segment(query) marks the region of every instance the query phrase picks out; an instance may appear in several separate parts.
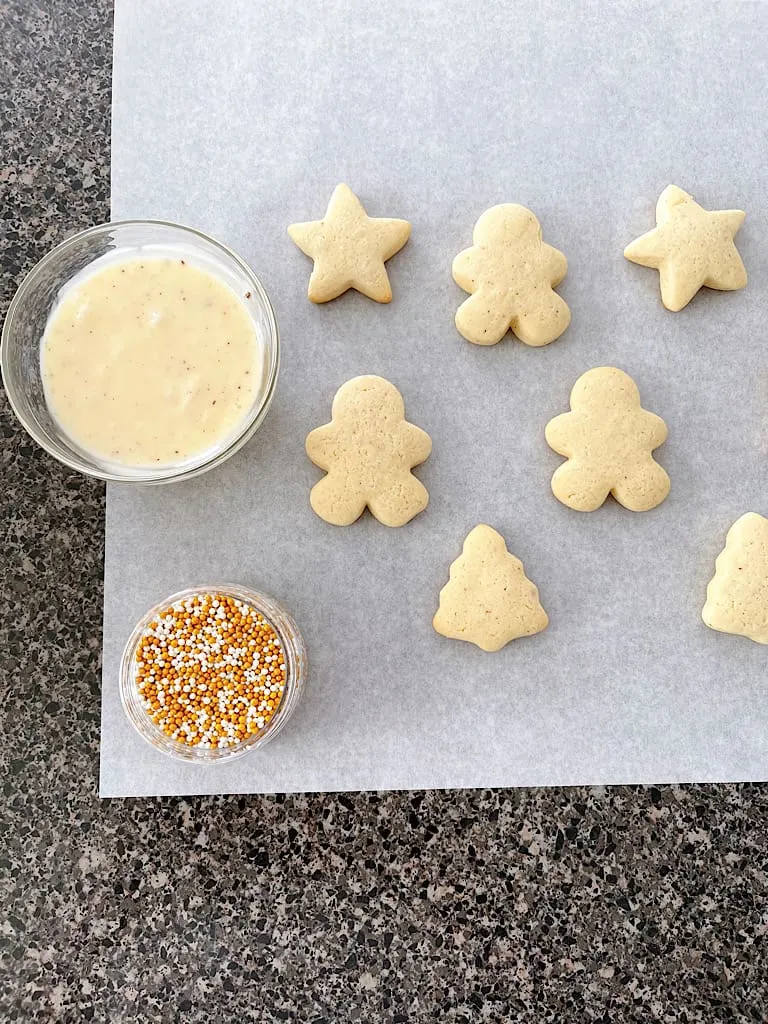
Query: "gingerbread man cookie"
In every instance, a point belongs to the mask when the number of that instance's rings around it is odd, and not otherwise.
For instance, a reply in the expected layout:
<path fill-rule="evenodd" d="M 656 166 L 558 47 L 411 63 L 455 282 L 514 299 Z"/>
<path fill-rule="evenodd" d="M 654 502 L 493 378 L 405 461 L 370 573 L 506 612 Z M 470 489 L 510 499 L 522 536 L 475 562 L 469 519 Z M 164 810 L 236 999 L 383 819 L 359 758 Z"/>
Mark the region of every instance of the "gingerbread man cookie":
<path fill-rule="evenodd" d="M 611 366 L 589 370 L 576 381 L 570 396 L 571 412 L 557 416 L 547 424 L 545 435 L 549 446 L 569 460 L 552 475 L 552 490 L 556 497 L 567 506 L 578 511 L 594 511 L 602 505 L 610 492 L 625 508 L 634 511 L 648 511 L 662 502 L 670 490 L 670 481 L 666 472 L 652 457 L 651 452 L 665 441 L 668 432 L 662 418 L 641 408 L 639 391 L 634 381 L 624 372 Z"/>
<path fill-rule="evenodd" d="M 313 259 L 314 265 L 309 283 L 308 296 L 312 302 L 323 303 L 335 298 L 351 288 L 380 303 L 389 303 L 392 298 L 391 286 L 384 264 L 406 244 L 412 226 L 405 220 L 369 217 L 360 201 L 347 185 L 339 184 L 334 191 L 323 220 L 294 224 L 287 229 L 290 237 L 302 251 Z"/>
<path fill-rule="evenodd" d="M 440 592 L 439 607 L 433 621 L 434 629 L 443 636 L 468 641 L 489 652 L 499 650 L 511 640 L 540 632 L 548 625 L 548 617 L 540 603 L 537 587 L 526 576 L 521 561 L 508 551 L 503 537 L 488 525 L 480 524 L 473 529 L 465 539 L 461 556 L 451 564 L 448 582 Z"/>
<path fill-rule="evenodd" d="M 707 587 L 707 597 L 701 616 L 705 624 L 715 630 L 743 636 L 762 644 L 768 644 L 768 519 L 754 512 L 741 516 L 731 527 L 727 534 L 725 547 L 716 559 L 714 576 Z"/>
<path fill-rule="evenodd" d="M 567 261 L 561 252 L 542 241 L 541 225 L 531 211 L 518 204 L 502 204 L 490 208 L 478 219 L 473 232 L 473 246 L 456 255 L 452 269 L 455 282 L 472 296 L 457 309 L 455 320 L 457 328 L 465 339 L 477 345 L 494 345 L 510 330 L 528 346 L 543 346 L 555 340 L 565 331 L 570 321 L 570 311 L 564 300 L 552 290 L 566 277 Z"/>
<path fill-rule="evenodd" d="M 345 383 L 336 393 L 332 407 L 332 421 L 312 431 L 306 439 L 306 451 L 313 463 L 328 474 L 312 488 L 310 499 L 313 510 L 325 521 L 339 526 L 352 524 L 367 507 L 382 524 L 393 527 L 404 525 L 427 506 L 429 495 L 423 484 L 411 473 L 411 469 L 427 460 L 432 448 L 430 436 L 418 427 L 406 421 L 402 395 L 392 383 L 378 376 L 359 376 Z"/>
<path fill-rule="evenodd" d="M 638 238 L 625 249 L 624 256 L 632 262 L 659 270 L 662 302 L 670 311 L 679 311 L 685 307 L 702 286 L 717 290 L 736 290 L 746 287 L 747 274 L 734 242 L 734 238 L 745 218 L 745 213 L 739 210 L 707 211 L 694 201 L 691 195 L 674 185 L 669 185 L 662 192 L 656 207 L 657 227 Z"/>

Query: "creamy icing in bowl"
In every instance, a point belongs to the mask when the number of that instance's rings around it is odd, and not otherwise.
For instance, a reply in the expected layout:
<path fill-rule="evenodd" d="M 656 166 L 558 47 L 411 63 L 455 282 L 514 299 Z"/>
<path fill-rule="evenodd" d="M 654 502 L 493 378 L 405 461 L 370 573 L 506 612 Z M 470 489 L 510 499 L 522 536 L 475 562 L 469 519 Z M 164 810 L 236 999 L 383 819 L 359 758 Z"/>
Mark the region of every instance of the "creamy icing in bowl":
<path fill-rule="evenodd" d="M 11 404 L 28 432 L 48 451 L 74 469 L 106 479 L 146 482 L 163 482 L 195 475 L 226 459 L 249 438 L 262 421 L 274 392 L 279 360 L 279 342 L 274 315 L 263 287 L 247 265 L 228 249 L 197 231 L 161 222 L 124 222 L 96 227 L 62 243 L 42 260 L 22 283 L 12 303 L 2 334 L 2 371 Z"/>

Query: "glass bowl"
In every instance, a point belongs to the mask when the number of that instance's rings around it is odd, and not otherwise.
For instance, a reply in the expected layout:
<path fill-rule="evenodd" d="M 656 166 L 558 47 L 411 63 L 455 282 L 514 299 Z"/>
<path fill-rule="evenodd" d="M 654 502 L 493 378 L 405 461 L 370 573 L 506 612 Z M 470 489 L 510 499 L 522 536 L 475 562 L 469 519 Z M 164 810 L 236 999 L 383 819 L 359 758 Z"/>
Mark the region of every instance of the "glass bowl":
<path fill-rule="evenodd" d="M 170 596 L 147 612 L 136 625 L 124 649 L 119 672 L 119 685 L 121 701 L 128 718 L 141 737 L 156 750 L 182 761 L 206 765 L 228 762 L 266 744 L 278 734 L 292 714 L 302 695 L 307 675 L 307 656 L 304 642 L 293 620 L 277 602 L 262 594 L 239 585 L 217 584 L 186 589 Z M 208 748 L 187 745 L 168 736 L 151 718 L 144 708 L 138 688 L 136 654 L 141 638 L 152 621 L 165 609 L 179 601 L 199 595 L 216 593 L 234 598 L 251 606 L 269 622 L 279 635 L 285 656 L 286 678 L 283 695 L 276 711 L 263 729 L 232 746 Z"/>
<path fill-rule="evenodd" d="M 24 428 L 40 446 L 65 465 L 84 474 L 108 481 L 162 483 L 194 477 L 227 460 L 247 442 L 263 421 L 273 396 L 279 367 L 279 335 L 273 309 L 260 281 L 241 258 L 217 241 L 194 229 L 162 221 L 123 221 L 96 226 L 74 235 L 49 252 L 26 276 L 9 306 L 0 344 L 0 369 L 10 404 Z M 250 295 L 245 305 L 253 320 L 263 361 L 262 383 L 252 405 L 235 432 L 224 439 L 219 445 L 175 466 L 149 468 L 112 464 L 81 448 L 63 432 L 49 412 L 44 393 L 40 360 L 41 342 L 49 315 L 63 287 L 77 274 L 99 261 L 114 261 L 124 251 L 126 256 L 141 253 L 159 255 L 186 254 L 192 263 L 216 275 L 242 296 Z"/>

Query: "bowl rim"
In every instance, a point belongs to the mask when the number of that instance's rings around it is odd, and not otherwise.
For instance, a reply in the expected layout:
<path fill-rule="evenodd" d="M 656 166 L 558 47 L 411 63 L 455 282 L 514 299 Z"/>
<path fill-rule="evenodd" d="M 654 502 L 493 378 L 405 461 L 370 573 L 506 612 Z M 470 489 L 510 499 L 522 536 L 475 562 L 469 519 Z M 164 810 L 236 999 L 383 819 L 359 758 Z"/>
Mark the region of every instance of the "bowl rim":
<path fill-rule="evenodd" d="M 118 671 L 119 699 L 125 715 L 137 735 L 155 751 L 179 763 L 205 767 L 216 765 L 223 766 L 268 743 L 278 735 L 293 713 L 304 692 L 308 673 L 308 661 L 305 641 L 293 618 L 278 601 L 266 594 L 245 585 L 229 583 L 203 584 L 187 587 L 158 602 L 138 619 L 122 651 Z M 218 593 L 244 601 L 259 611 L 277 632 L 282 642 L 288 668 L 285 688 L 278 708 L 262 732 L 253 734 L 232 747 L 208 748 L 189 746 L 166 737 L 145 712 L 136 706 L 140 699 L 135 683 L 135 657 L 139 642 L 151 622 L 163 610 L 184 599 L 204 593 Z"/>
<path fill-rule="evenodd" d="M 11 299 L 0 333 L 0 374 L 8 401 L 15 416 L 28 435 L 44 450 L 61 464 L 85 476 L 109 482 L 150 485 L 175 482 L 199 476 L 230 458 L 251 438 L 264 420 L 275 393 L 281 359 L 280 336 L 274 309 L 262 282 L 246 261 L 227 245 L 211 235 L 196 228 L 170 220 L 138 218 L 104 222 L 76 232 L 64 239 L 42 256 L 26 273 Z M 164 470 L 133 477 L 81 465 L 76 459 L 63 455 L 39 435 L 35 424 L 21 411 L 14 392 L 14 387 L 10 387 L 6 368 L 10 357 L 10 339 L 18 307 L 30 283 L 45 265 L 72 246 L 94 235 L 98 236 L 112 228 L 157 226 L 174 229 L 195 236 L 219 250 L 248 277 L 265 313 L 273 343 L 270 347 L 270 355 L 267 386 L 261 403 L 228 445 L 201 463 L 176 472 Z"/>

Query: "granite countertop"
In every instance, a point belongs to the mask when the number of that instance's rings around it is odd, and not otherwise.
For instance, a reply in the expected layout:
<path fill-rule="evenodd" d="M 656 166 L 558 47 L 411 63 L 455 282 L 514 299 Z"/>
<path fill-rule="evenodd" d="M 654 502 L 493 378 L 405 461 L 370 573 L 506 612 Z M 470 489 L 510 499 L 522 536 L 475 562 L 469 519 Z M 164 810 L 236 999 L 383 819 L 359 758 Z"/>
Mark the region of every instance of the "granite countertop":
<path fill-rule="evenodd" d="M 3 394 L 0 398 L 3 546 L 0 631 L 3 736 L 0 868 L 0 1020 L 5 1021 L 364 1022 L 712 1022 L 768 1020 L 768 786 L 737 785 L 99 801 L 97 795 L 104 492 L 102 486 L 67 472 L 33 445 L 14 422 Z M 0 317 L 22 276 L 47 249 L 72 231 L 109 217 L 110 0 L 0 0 Z"/>

